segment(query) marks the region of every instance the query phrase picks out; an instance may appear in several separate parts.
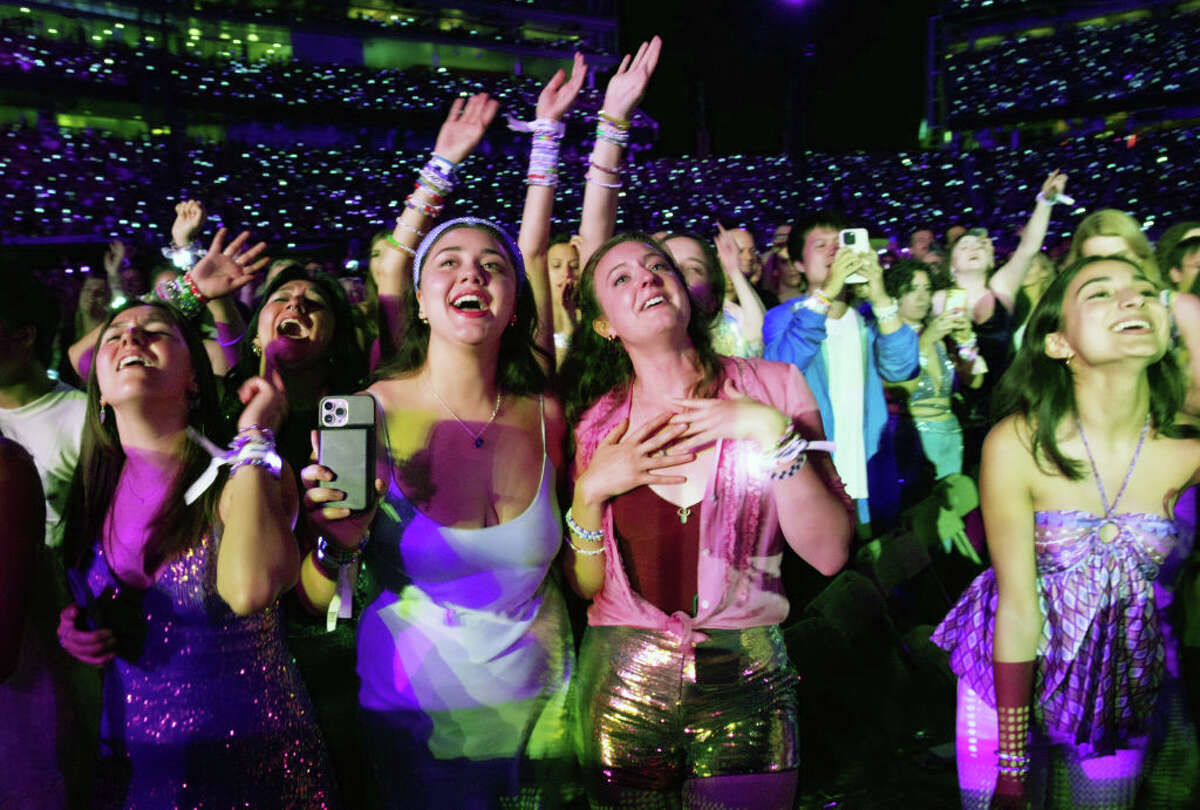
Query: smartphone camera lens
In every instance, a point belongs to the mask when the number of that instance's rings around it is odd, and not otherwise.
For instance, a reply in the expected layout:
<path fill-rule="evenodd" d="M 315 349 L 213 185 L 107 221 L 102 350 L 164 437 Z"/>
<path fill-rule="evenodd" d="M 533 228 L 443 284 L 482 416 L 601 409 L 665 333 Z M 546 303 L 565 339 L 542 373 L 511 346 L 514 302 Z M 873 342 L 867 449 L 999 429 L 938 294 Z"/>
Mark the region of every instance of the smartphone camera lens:
<path fill-rule="evenodd" d="M 335 412 L 338 417 L 344 417 L 346 414 L 346 409 L 340 406 Z"/>
<path fill-rule="evenodd" d="M 327 411 L 331 411 L 335 407 L 333 401 L 326 401 L 324 404 L 324 409 Z"/>

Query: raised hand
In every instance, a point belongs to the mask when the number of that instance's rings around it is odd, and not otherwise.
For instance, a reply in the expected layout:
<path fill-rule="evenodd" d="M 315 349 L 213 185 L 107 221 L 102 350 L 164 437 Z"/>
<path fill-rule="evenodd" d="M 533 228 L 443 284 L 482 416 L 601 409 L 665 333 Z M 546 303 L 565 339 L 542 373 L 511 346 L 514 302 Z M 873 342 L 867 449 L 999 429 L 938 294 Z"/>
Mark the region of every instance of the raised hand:
<path fill-rule="evenodd" d="M 186 247 L 194 240 L 206 218 L 206 212 L 202 203 L 192 200 L 187 200 L 175 205 L 176 217 L 171 227 L 172 243 L 177 247 Z"/>
<path fill-rule="evenodd" d="M 686 463 L 696 458 L 694 453 L 677 450 L 660 452 L 684 432 L 686 425 L 671 425 L 672 413 L 664 412 L 646 422 L 635 430 L 629 431 L 629 420 L 625 419 L 616 425 L 599 444 L 586 469 L 577 479 L 576 490 L 583 493 L 585 502 L 597 504 L 642 485 L 686 483 L 686 476 L 660 474 L 655 471 Z"/>
<path fill-rule="evenodd" d="M 1055 169 L 1047 178 L 1042 185 L 1041 192 L 1042 197 L 1052 203 L 1059 195 L 1064 194 L 1068 176 Z"/>
<path fill-rule="evenodd" d="M 607 114 L 620 119 L 627 119 L 643 97 L 650 78 L 654 72 L 661 50 L 662 42 L 660 37 L 656 36 L 649 42 L 643 42 L 634 56 L 625 55 L 616 72 L 609 81 L 604 98 L 604 109 Z"/>
<path fill-rule="evenodd" d="M 440 128 L 434 148 L 435 153 L 457 164 L 471 154 L 483 136 L 499 108 L 499 103 L 489 98 L 487 93 L 478 93 L 467 99 L 460 97 L 455 100 L 445 121 Z"/>
<path fill-rule="evenodd" d="M 286 413 L 287 402 L 286 396 L 266 379 L 260 376 L 248 378 L 238 389 L 238 397 L 244 406 L 238 420 L 238 429 L 245 429 L 255 426 L 277 430 L 282 423 Z"/>
<path fill-rule="evenodd" d="M 209 251 L 189 272 L 198 289 L 208 299 L 222 298 L 254 281 L 256 272 L 264 267 L 270 261 L 269 257 L 260 255 L 266 250 L 266 242 L 261 242 L 248 249 L 242 250 L 250 237 L 249 231 L 244 231 L 226 246 L 224 242 L 227 230 L 221 227 L 213 238 Z"/>
<path fill-rule="evenodd" d="M 126 248 L 123 242 L 119 239 L 114 239 L 109 245 L 104 255 L 103 260 L 104 268 L 107 276 L 111 277 L 119 271 L 123 264 L 126 256 Z"/>
<path fill-rule="evenodd" d="M 717 233 L 714 239 L 721 268 L 727 276 L 731 276 L 735 273 L 742 275 L 739 257 L 739 249 L 731 233 L 718 222 L 716 222 Z"/>
<path fill-rule="evenodd" d="M 580 90 L 587 71 L 587 67 L 583 54 L 576 52 L 572 66 L 570 78 L 566 80 L 566 73 L 561 69 L 557 71 L 540 93 L 536 107 L 536 118 L 558 121 L 570 110 Z"/>
<path fill-rule="evenodd" d="M 679 398 L 671 401 L 680 411 L 671 418 L 670 423 L 685 427 L 679 438 L 685 441 L 683 446 L 689 448 L 700 447 L 720 439 L 742 440 L 749 439 L 757 441 L 764 450 L 771 448 L 782 435 L 790 420 L 778 410 L 742 394 L 731 381 L 727 381 L 723 390 L 726 398 Z"/>

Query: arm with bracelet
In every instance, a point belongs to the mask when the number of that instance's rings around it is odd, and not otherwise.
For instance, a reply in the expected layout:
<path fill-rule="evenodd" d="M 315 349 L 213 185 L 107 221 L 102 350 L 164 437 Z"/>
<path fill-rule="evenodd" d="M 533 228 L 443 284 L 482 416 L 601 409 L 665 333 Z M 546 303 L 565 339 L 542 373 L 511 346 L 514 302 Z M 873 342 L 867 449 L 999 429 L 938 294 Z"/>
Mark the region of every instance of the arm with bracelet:
<path fill-rule="evenodd" d="M 526 182 L 527 189 L 517 242 L 525 263 L 526 277 L 537 305 L 538 321 L 537 345 L 546 352 L 544 363 L 548 372 L 555 356 L 553 307 L 548 272 L 548 251 L 550 235 L 550 224 L 555 192 L 558 182 L 558 163 L 559 143 L 565 131 L 562 119 L 571 108 L 581 87 L 587 69 L 583 54 L 576 54 L 569 80 L 563 70 L 557 71 L 539 95 L 534 122 L 524 123 L 510 119 L 509 128 L 532 133 L 532 143 Z"/>
<path fill-rule="evenodd" d="M 1011 313 L 1014 309 L 1016 296 L 1031 266 L 1034 256 L 1040 251 L 1049 227 L 1051 210 L 1056 203 L 1066 203 L 1068 199 L 1064 192 L 1068 176 L 1056 170 L 1047 177 L 1036 197 L 1035 208 L 1021 233 L 1019 244 L 1007 261 L 990 276 L 987 283 L 989 288 L 999 302 Z"/>
<path fill-rule="evenodd" d="M 999 424 L 986 439 L 983 450 L 980 486 L 981 505 L 987 534 L 987 543 L 995 575 L 998 598 L 995 617 L 993 664 L 997 719 L 997 779 L 993 807 L 1024 807 L 1025 789 L 1029 768 L 1028 748 L 1034 666 L 1042 623 L 1038 597 L 1033 535 L 1033 497 L 1025 471 L 1029 468 L 1030 456 L 1017 432 L 1015 417 L 1010 417 Z"/>
<path fill-rule="evenodd" d="M 586 181 L 579 235 L 580 266 L 585 266 L 592 253 L 614 234 L 619 194 L 623 184 L 622 177 L 625 151 L 629 142 L 632 114 L 642 97 L 657 64 L 663 42 L 656 35 L 651 41 L 642 43 L 634 56 L 626 54 L 606 89 L 603 109 L 598 113 L 595 145 L 585 172 Z"/>
<path fill-rule="evenodd" d="M 407 325 L 404 301 L 412 281 L 413 262 L 417 247 L 434 222 L 441 214 L 456 185 L 455 174 L 459 164 L 473 152 L 496 114 L 499 105 L 484 92 L 465 99 L 460 97 L 453 102 L 447 117 L 439 130 L 432 154 L 417 176 L 412 193 L 405 199 L 404 210 L 396 217 L 393 230 L 383 240 L 384 250 L 376 269 L 379 303 L 393 345 L 398 345 Z"/>
<path fill-rule="evenodd" d="M 260 376 L 246 381 L 237 394 L 246 405 L 238 421 L 239 431 L 229 455 L 230 472 L 221 494 L 218 509 L 223 526 L 217 564 L 216 589 L 236 614 L 246 615 L 266 608 L 296 583 L 300 565 L 298 546 L 293 532 L 298 508 L 298 495 L 292 474 L 283 474 L 281 459 L 275 450 L 274 429 L 280 424 L 285 401 L 283 395 Z"/>

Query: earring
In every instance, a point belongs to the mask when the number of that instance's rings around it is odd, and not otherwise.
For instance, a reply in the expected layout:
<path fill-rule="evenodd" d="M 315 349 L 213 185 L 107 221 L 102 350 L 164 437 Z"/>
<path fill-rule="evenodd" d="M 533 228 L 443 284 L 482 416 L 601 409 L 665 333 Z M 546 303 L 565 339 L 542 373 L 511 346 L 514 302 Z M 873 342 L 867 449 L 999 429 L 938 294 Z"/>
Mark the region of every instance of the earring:
<path fill-rule="evenodd" d="M 262 347 L 257 337 L 251 342 L 251 349 L 253 354 L 257 357 L 261 357 L 262 353 Z"/>
<path fill-rule="evenodd" d="M 616 337 L 615 333 L 610 333 L 606 335 L 606 339 L 610 344 L 614 341 Z"/>
<path fill-rule="evenodd" d="M 509 326 L 515 326 L 518 321 L 517 314 L 514 312 L 509 322 Z"/>
<path fill-rule="evenodd" d="M 1069 370 L 1071 369 L 1071 362 L 1075 355 L 1071 355 L 1064 358 L 1064 363 L 1065 367 Z"/>
<path fill-rule="evenodd" d="M 423 323 L 428 323 L 428 319 L 423 311 L 418 311 L 418 319 Z"/>
<path fill-rule="evenodd" d="M 99 417 L 99 421 L 102 425 L 106 422 L 107 406 L 103 401 L 100 402 Z"/>

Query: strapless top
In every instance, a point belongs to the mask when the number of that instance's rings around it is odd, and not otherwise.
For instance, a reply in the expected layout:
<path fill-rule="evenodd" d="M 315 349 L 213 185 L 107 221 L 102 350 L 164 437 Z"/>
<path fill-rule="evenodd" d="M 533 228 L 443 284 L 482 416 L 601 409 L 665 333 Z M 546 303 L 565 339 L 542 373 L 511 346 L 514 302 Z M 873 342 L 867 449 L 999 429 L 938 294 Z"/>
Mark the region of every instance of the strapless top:
<path fill-rule="evenodd" d="M 1108 753 L 1145 734 L 1164 673 L 1165 643 L 1153 587 L 1161 568 L 1181 541 L 1177 523 L 1158 515 L 1129 513 L 1103 517 L 1077 510 L 1036 511 L 1034 539 L 1042 629 L 1038 645 L 1034 711 L 1051 738 L 1090 745 L 1096 754 Z M 992 706 L 995 702 L 992 675 L 994 621 L 997 602 L 995 575 L 990 568 L 977 577 L 933 634 L 933 641 L 950 653 L 950 667 Z"/>

